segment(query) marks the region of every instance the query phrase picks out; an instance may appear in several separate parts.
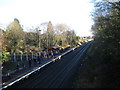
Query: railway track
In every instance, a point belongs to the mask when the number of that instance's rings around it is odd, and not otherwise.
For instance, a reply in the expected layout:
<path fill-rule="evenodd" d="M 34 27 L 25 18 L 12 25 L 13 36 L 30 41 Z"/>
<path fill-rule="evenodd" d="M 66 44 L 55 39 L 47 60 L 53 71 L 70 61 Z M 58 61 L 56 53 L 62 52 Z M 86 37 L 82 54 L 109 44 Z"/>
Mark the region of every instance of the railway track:
<path fill-rule="evenodd" d="M 86 52 L 92 42 L 89 42 L 85 44 L 73 51 L 68 53 L 69 54 L 64 55 L 61 59 L 51 63 L 52 64 L 47 65 L 43 68 L 32 74 L 27 77 L 29 78 L 26 78 L 16 83 L 9 87 L 7 88 L 60 88 L 65 87 L 65 84 L 68 83 L 69 83 L 69 78 L 70 80 L 71 75 L 73 75 L 75 70 L 75 67 L 79 65 L 77 64 L 83 61 L 82 60 L 81 58 L 85 55 L 86 55 Z"/>

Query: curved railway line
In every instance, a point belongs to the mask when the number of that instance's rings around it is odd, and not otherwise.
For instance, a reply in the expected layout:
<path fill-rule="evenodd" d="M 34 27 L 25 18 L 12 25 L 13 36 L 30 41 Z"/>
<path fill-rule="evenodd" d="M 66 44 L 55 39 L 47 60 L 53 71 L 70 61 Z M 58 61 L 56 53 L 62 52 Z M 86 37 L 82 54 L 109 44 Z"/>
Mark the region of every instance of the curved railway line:
<path fill-rule="evenodd" d="M 43 68 L 42 68 L 39 70 L 38 70 L 32 74 L 30 74 L 27 78 L 23 79 L 18 82 L 17 82 L 7 88 L 63 88 L 67 86 L 68 84 L 69 82 L 70 84 L 70 79 L 74 73 L 76 69 L 80 64 L 81 66 L 81 63 L 83 59 L 82 59 L 86 54 L 88 49 L 92 42 L 93 41 L 91 41 L 87 43 L 82 45 L 81 47 L 75 49 L 74 51 L 70 52 L 67 54 L 61 57 L 61 59 L 53 61 L 52 63 L 47 65 Z"/>

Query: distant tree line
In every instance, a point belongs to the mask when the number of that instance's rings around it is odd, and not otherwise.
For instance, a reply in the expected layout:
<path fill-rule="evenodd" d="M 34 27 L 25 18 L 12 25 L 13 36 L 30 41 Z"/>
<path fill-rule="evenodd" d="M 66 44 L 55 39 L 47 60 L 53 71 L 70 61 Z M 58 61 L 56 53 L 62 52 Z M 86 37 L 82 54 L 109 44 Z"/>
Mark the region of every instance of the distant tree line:
<path fill-rule="evenodd" d="M 64 24 L 59 24 L 55 26 L 54 27 L 52 23 L 51 22 L 51 21 L 44 23 L 42 24 L 46 25 L 46 29 L 44 28 L 41 32 L 40 27 L 41 26 L 38 26 L 34 28 L 31 28 L 33 29 L 28 31 L 30 32 L 26 32 L 20 24 L 19 20 L 15 18 L 14 21 L 9 24 L 5 30 L 0 30 L 1 31 L 2 41 L 1 40 L 2 44 L 2 52 L 9 52 L 13 53 L 15 52 L 19 52 L 23 53 L 24 52 L 28 52 L 30 50 L 39 50 L 41 48 L 51 48 L 53 46 L 64 46 L 62 47 L 69 45 L 73 46 L 74 44 L 75 46 L 76 42 L 79 38 L 79 36 L 76 36 L 75 31 L 73 30 L 68 26 Z M 44 33 L 41 33 L 42 32 Z"/>

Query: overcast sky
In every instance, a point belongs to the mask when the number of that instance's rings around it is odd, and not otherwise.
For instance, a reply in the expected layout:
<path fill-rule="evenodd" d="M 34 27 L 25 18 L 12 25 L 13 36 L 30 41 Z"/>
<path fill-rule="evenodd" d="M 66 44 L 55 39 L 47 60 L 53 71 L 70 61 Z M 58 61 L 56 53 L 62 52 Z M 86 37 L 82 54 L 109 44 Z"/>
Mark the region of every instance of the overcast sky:
<path fill-rule="evenodd" d="M 90 31 L 91 25 L 93 24 L 92 20 L 90 16 L 90 12 L 91 12 L 93 8 L 93 4 L 89 2 L 91 1 L 89 0 L 0 0 L 0 24 L 7 24 L 11 23 L 14 19 L 15 18 L 17 18 L 20 22 L 21 25 L 24 25 L 24 27 L 28 27 L 40 25 L 41 23 L 50 21 L 54 24 L 53 25 L 59 24 L 61 23 L 66 24 L 71 27 L 71 28 L 75 30 L 76 34 L 80 36 L 85 36 L 92 35 Z"/>

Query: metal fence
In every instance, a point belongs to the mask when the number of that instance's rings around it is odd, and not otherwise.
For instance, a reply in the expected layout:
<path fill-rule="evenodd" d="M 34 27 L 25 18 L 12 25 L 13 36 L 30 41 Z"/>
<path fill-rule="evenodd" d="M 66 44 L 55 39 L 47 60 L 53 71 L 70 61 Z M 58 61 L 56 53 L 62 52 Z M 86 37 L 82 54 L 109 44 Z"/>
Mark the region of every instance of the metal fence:
<path fill-rule="evenodd" d="M 17 72 L 15 71 L 20 71 L 20 70 L 36 66 L 37 65 L 42 63 L 40 62 L 42 62 L 47 59 L 53 58 L 63 52 L 64 51 L 58 50 L 53 50 L 49 51 L 45 50 L 47 51 L 37 52 L 33 52 L 19 53 L 15 53 L 17 52 L 9 54 L 8 57 L 9 61 L 8 59 L 7 63 L 4 63 L 3 66 L 2 72 L 3 70 L 3 76 L 8 76 L 12 73 Z M 12 66 L 12 70 L 11 68 Z"/>

